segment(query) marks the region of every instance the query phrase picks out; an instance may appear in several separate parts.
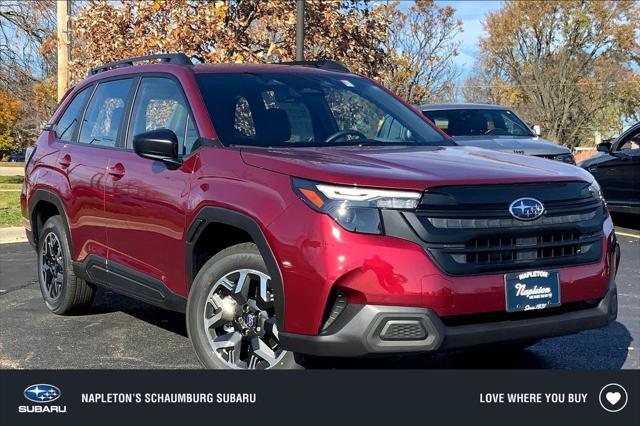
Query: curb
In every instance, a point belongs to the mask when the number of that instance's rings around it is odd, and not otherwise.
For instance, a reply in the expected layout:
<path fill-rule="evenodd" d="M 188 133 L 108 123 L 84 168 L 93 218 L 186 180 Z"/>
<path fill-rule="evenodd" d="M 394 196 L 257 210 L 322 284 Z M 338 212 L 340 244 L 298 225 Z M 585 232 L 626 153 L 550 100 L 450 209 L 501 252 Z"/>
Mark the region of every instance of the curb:
<path fill-rule="evenodd" d="M 29 240 L 27 240 L 24 227 L 9 227 L 5 228 L 0 228 L 0 244 L 7 244 L 21 242 L 25 242 Z"/>

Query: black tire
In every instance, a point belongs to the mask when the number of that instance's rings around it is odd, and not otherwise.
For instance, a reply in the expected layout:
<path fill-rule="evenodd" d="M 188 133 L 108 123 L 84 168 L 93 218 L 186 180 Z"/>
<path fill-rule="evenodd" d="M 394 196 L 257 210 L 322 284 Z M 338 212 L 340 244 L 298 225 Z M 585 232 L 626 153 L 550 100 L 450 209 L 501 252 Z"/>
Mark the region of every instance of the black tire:
<path fill-rule="evenodd" d="M 87 309 L 93 301 L 96 290 L 95 285 L 91 284 L 76 276 L 74 272 L 70 247 L 66 229 L 60 216 L 53 216 L 46 221 L 39 234 L 38 241 L 38 275 L 41 292 L 47 308 L 52 312 L 59 315 L 67 315 L 81 312 Z M 43 271 L 44 258 L 43 251 L 48 241 L 58 242 L 61 255 L 60 269 L 63 273 L 60 288 L 54 296 L 50 293 L 51 286 L 47 286 L 46 275 Z"/>
<path fill-rule="evenodd" d="M 218 369 L 230 369 L 235 367 L 230 365 L 218 355 L 214 351 L 211 345 L 211 335 L 209 329 L 205 330 L 204 319 L 207 306 L 207 300 L 212 290 L 221 279 L 234 271 L 245 269 L 258 271 L 268 276 L 266 265 L 255 244 L 251 243 L 241 243 L 223 250 L 207 261 L 200 270 L 194 280 L 191 287 L 186 310 L 186 319 L 188 334 L 195 352 L 199 360 L 205 368 Z M 282 358 L 269 368 L 276 369 L 297 369 L 302 367 L 296 360 L 295 354 L 287 351 Z"/>

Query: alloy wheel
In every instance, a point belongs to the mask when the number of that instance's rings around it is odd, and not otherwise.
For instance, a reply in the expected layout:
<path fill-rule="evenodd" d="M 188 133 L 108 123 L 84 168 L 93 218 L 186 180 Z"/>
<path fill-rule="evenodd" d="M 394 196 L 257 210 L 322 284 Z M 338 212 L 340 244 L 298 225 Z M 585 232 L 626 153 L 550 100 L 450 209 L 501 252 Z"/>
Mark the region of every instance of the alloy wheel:
<path fill-rule="evenodd" d="M 55 301 L 61 296 L 64 279 L 64 254 L 59 240 L 55 233 L 49 232 L 46 236 L 41 249 L 41 268 L 40 272 L 41 276 L 41 281 L 44 292 L 51 301 Z"/>
<path fill-rule="evenodd" d="M 276 366 L 287 353 L 280 345 L 275 315 L 274 297 L 270 284 L 270 277 L 262 272 L 251 269 L 240 269 L 229 273 L 218 280 L 210 291 L 206 300 L 203 319 L 205 332 L 214 353 L 231 369 L 267 369 Z"/>

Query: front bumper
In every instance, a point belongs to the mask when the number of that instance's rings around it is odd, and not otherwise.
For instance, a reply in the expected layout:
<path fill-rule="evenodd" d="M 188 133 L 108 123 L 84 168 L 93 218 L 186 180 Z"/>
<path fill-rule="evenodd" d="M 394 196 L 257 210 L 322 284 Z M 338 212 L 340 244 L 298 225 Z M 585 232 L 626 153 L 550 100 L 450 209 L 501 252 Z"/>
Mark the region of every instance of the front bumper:
<path fill-rule="evenodd" d="M 603 327 L 614 321 L 617 316 L 617 291 L 615 282 L 612 282 L 605 296 L 592 307 L 568 311 L 552 312 L 547 315 L 524 319 L 494 321 L 464 325 L 445 325 L 445 321 L 432 310 L 424 308 L 372 305 L 349 305 L 332 326 L 322 334 L 313 336 L 281 332 L 279 336 L 284 349 L 306 354 L 322 356 L 359 356 L 368 354 L 387 353 L 428 352 L 551 337 L 570 334 L 585 330 Z"/>
<path fill-rule="evenodd" d="M 504 272 L 488 272 L 469 275 L 454 276 L 446 274 L 432 259 L 421 244 L 397 237 L 360 234 L 345 231 L 329 216 L 312 212 L 307 205 L 300 201 L 293 204 L 270 225 L 265 235 L 275 255 L 282 276 L 284 300 L 283 327 L 278 331 L 297 335 L 314 336 L 321 335 L 335 294 L 340 291 L 346 295 L 349 305 L 394 306 L 427 309 L 440 318 L 505 312 Z M 615 274 L 617 263 L 616 244 L 611 219 L 607 218 L 602 226 L 602 255 L 599 260 L 588 264 L 555 266 L 550 270 L 558 270 L 560 274 L 561 297 L 563 304 L 600 299 L 604 297 Z M 385 222 L 385 231 L 390 234 L 394 233 L 393 222 Z"/>

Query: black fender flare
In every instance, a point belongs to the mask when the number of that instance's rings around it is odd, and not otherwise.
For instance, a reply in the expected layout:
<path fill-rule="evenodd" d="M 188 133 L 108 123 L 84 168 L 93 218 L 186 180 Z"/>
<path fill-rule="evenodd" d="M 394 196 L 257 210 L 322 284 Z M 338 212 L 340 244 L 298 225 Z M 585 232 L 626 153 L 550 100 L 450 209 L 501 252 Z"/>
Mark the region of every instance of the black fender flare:
<path fill-rule="evenodd" d="M 187 271 L 187 285 L 189 289 L 195 277 L 193 270 L 193 249 L 200 235 L 209 224 L 216 223 L 236 227 L 248 233 L 255 243 L 264 260 L 271 279 L 271 286 L 275 294 L 275 303 L 276 319 L 279 330 L 284 330 L 284 308 L 285 304 L 283 282 L 282 276 L 273 252 L 267 241 L 261 228 L 255 220 L 246 214 L 230 209 L 213 206 L 203 206 L 187 228 L 185 262 Z"/>
<path fill-rule="evenodd" d="M 37 225 L 34 221 L 34 210 L 38 203 L 41 201 L 47 202 L 53 204 L 59 212 L 65 227 L 67 233 L 67 237 L 72 255 L 73 257 L 73 243 L 71 236 L 67 215 L 63 204 L 59 196 L 55 192 L 45 189 L 38 189 L 29 197 L 28 206 L 28 211 L 31 228 L 33 235 L 33 241 L 36 248 L 38 243 L 39 232 Z"/>

